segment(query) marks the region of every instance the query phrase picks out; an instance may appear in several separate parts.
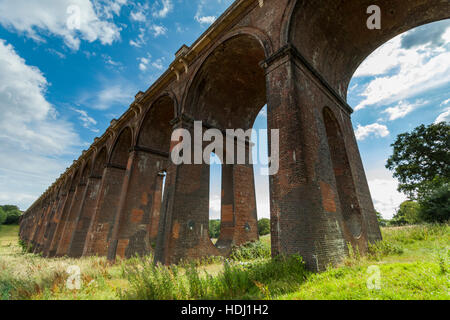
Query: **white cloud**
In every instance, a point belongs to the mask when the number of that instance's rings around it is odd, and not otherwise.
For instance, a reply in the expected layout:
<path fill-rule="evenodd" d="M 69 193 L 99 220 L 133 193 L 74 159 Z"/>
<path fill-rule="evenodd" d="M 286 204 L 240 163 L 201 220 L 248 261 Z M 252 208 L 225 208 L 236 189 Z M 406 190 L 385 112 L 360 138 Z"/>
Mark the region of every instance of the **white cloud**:
<path fill-rule="evenodd" d="M 203 26 L 212 24 L 217 18 L 219 14 L 229 6 L 233 1 L 231 0 L 199 0 L 197 10 L 194 19 Z"/>
<path fill-rule="evenodd" d="M 161 0 L 161 4 L 158 3 L 160 2 L 156 2 L 155 5 L 154 9 L 153 16 L 157 18 L 165 18 L 173 9 L 173 5 L 172 0 Z"/>
<path fill-rule="evenodd" d="M 432 88 L 436 88 L 450 82 L 450 52 L 447 45 L 450 41 L 448 35 L 450 28 L 442 35 L 442 45 L 431 45 L 428 43 L 422 44 L 406 49 L 402 47 L 402 40 L 410 34 L 406 33 L 395 38 L 379 48 L 361 64 L 354 76 L 356 78 L 366 76 L 373 76 L 376 78 L 371 80 L 360 95 L 363 99 L 355 109 L 357 111 L 369 106 L 376 106 L 382 104 L 390 104 L 403 99 L 407 99 Z"/>
<path fill-rule="evenodd" d="M 118 104 L 122 104 L 126 108 L 133 100 L 134 95 L 133 94 L 136 90 L 129 87 L 124 86 L 120 84 L 114 84 L 116 85 L 107 86 L 102 89 L 98 94 L 97 98 L 96 103 L 93 107 L 96 109 L 103 110 L 109 109 L 111 107 Z"/>
<path fill-rule="evenodd" d="M 120 33 L 121 29 L 112 22 L 108 21 L 114 14 L 118 15 L 121 7 L 127 0 L 105 1 L 94 0 L 95 7 L 90 0 L 42 0 L 38 1 L 20 0 L 2 0 L 0 3 L 0 24 L 7 28 L 14 30 L 38 41 L 44 41 L 43 36 L 49 34 L 64 38 L 66 45 L 75 50 L 79 49 L 81 39 L 90 42 L 99 41 L 105 45 L 109 45 L 120 39 Z"/>
<path fill-rule="evenodd" d="M 389 120 L 391 121 L 403 118 L 415 110 L 419 107 L 427 103 L 428 102 L 419 101 L 415 101 L 417 102 L 413 104 L 407 103 L 409 102 L 400 101 L 396 106 L 387 108 L 383 113 L 387 113 L 389 116 Z"/>
<path fill-rule="evenodd" d="M 163 26 L 154 24 L 150 26 L 150 30 L 152 31 L 154 37 L 157 37 L 161 35 L 165 35 L 167 33 L 167 29 Z"/>
<path fill-rule="evenodd" d="M 149 62 L 150 64 L 150 60 L 149 58 L 141 57 L 142 58 L 138 58 L 139 64 L 139 69 L 142 71 L 146 71 L 148 67 Z"/>
<path fill-rule="evenodd" d="M 139 32 L 140 31 L 137 39 L 135 40 L 130 40 L 130 45 L 141 48 L 146 43 L 145 38 L 145 33 L 146 29 L 144 28 L 139 28 Z"/>
<path fill-rule="evenodd" d="M 220 219 L 221 217 L 221 199 L 219 195 L 213 195 L 210 199 L 209 205 L 210 217 L 212 219 Z"/>
<path fill-rule="evenodd" d="M 215 16 L 195 16 L 195 19 L 201 24 L 212 24 L 218 18 Z"/>
<path fill-rule="evenodd" d="M 365 126 L 358 125 L 358 127 L 356 131 L 355 130 L 355 135 L 358 141 L 362 141 L 364 140 L 372 134 L 379 137 L 385 137 L 389 135 L 390 133 L 388 129 L 385 125 L 377 124 L 379 123 L 376 123 Z"/>
<path fill-rule="evenodd" d="M 48 87 L 47 80 L 38 68 L 27 65 L 24 59 L 19 56 L 11 45 L 0 39 L 0 115 L 0 150 L 8 157 L 0 157 L 0 200 L 4 203 L 18 204 L 22 209 L 27 208 L 61 172 L 63 172 L 67 162 L 67 157 L 73 156 L 81 143 L 71 124 L 60 119 L 54 106 L 46 100 L 45 94 Z"/>
<path fill-rule="evenodd" d="M 152 63 L 152 66 L 159 70 L 163 70 L 164 66 L 163 65 L 163 61 L 162 59 L 158 59 Z"/>
<path fill-rule="evenodd" d="M 82 123 L 83 127 L 88 129 L 92 131 L 93 132 L 98 133 L 99 131 L 100 130 L 94 127 L 97 125 L 97 121 L 93 118 L 89 116 L 87 112 L 84 110 L 73 108 L 72 109 L 73 111 L 79 114 L 79 119 Z"/>
<path fill-rule="evenodd" d="M 394 179 L 373 179 L 368 181 L 369 186 L 373 200 L 374 204 L 376 210 L 382 214 L 384 218 L 391 219 L 394 215 L 402 202 L 406 201 L 407 197 L 397 191 L 398 186 L 398 182 Z"/>
<path fill-rule="evenodd" d="M 436 124 L 442 122 L 450 122 L 450 107 L 447 107 L 437 118 L 435 121 Z"/>
<path fill-rule="evenodd" d="M 450 103 L 450 99 L 448 99 L 444 101 L 440 104 L 440 106 L 444 106 Z"/>
<path fill-rule="evenodd" d="M 133 21 L 144 22 L 146 21 L 146 17 L 144 13 L 141 11 L 137 11 L 139 12 L 132 12 L 130 16 Z"/>

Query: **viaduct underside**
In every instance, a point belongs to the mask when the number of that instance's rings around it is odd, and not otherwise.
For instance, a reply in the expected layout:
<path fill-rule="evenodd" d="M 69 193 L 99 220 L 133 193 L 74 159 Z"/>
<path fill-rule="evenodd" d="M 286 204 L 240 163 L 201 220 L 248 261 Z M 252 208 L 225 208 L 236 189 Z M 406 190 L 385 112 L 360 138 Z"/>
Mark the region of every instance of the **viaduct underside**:
<path fill-rule="evenodd" d="M 270 177 L 270 198 L 272 255 L 300 253 L 311 270 L 321 270 L 331 263 L 339 263 L 346 254 L 348 242 L 364 253 L 369 243 L 382 239 L 351 121 L 352 110 L 346 102 L 347 89 L 352 76 L 361 62 L 378 47 L 398 34 L 420 25 L 450 17 L 450 0 L 237 0 L 191 47 L 183 46 L 166 72 L 145 92 L 139 92 L 127 111 L 106 130 L 26 212 L 21 219 L 20 236 L 34 251 L 48 257 L 69 256 L 105 255 L 111 259 L 153 253 L 156 261 L 167 264 L 188 258 L 198 258 L 210 255 L 226 255 L 232 245 L 238 245 L 258 239 L 253 169 L 251 165 L 223 165 L 222 180 L 221 236 L 217 245 L 213 245 L 208 236 L 209 204 L 209 165 L 175 165 L 170 158 L 172 147 L 171 136 L 174 129 L 183 128 L 193 132 L 193 121 L 203 121 L 205 128 L 232 129 L 249 129 L 263 106 L 268 105 L 268 129 L 280 129 L 280 167 L 278 173 Z M 381 8 L 381 29 L 369 30 L 366 24 L 368 7 L 374 3 Z"/>

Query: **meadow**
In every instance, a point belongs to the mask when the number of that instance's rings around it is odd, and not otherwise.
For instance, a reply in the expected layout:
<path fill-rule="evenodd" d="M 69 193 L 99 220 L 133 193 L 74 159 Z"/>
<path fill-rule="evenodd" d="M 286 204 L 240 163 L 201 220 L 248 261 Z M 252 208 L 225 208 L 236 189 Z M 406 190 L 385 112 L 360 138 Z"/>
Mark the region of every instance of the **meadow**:
<path fill-rule="evenodd" d="M 372 246 L 368 255 L 362 256 L 352 250 L 350 255 L 340 266 L 332 267 L 321 273 L 312 273 L 306 270 L 300 256 L 270 258 L 270 237 L 262 237 L 260 241 L 234 250 L 230 258 L 226 259 L 215 257 L 199 261 L 182 263 L 177 266 L 154 266 L 151 262 L 151 257 L 140 257 L 119 261 L 112 266 L 102 257 L 89 257 L 78 259 L 63 258 L 45 259 L 38 255 L 24 253 L 17 236 L 18 226 L 2 226 L 0 230 L 0 299 L 67 300 L 162 299 L 166 300 L 229 299 L 250 299 L 315 300 L 328 299 L 343 300 L 450 300 L 450 224 L 432 224 L 382 229 L 384 240 Z M 74 286 L 79 278 L 79 290 Z"/>

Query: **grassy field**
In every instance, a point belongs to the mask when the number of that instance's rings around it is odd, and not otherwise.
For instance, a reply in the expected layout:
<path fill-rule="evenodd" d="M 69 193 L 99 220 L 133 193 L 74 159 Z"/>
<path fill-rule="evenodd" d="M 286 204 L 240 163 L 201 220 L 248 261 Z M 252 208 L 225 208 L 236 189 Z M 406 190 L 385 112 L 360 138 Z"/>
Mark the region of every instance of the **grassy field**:
<path fill-rule="evenodd" d="M 260 242 L 235 251 L 230 259 L 213 258 L 200 262 L 169 267 L 153 266 L 148 258 L 136 258 L 109 265 L 104 258 L 94 257 L 78 259 L 61 258 L 55 259 L 44 259 L 37 255 L 23 253 L 18 243 L 18 226 L 2 226 L 0 230 L 0 299 L 154 299 L 341 299 L 449 299 L 450 269 L 450 225 L 428 225 L 397 228 L 386 228 L 382 230 L 384 240 L 372 248 L 369 256 L 361 257 L 355 252 L 341 265 L 316 275 L 305 270 L 300 257 L 270 260 L 270 237 L 263 237 Z M 69 277 L 78 267 L 80 271 L 80 290 L 70 289 Z"/>

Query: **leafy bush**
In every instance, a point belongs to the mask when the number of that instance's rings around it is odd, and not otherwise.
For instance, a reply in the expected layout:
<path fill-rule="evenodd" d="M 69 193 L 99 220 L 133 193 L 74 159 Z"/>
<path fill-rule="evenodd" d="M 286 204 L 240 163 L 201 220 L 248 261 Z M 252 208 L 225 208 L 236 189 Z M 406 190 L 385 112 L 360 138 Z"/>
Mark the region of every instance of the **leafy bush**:
<path fill-rule="evenodd" d="M 260 236 L 262 236 L 270 234 L 270 220 L 266 218 L 263 218 L 258 221 L 258 231 Z"/>
<path fill-rule="evenodd" d="M 383 240 L 384 241 L 379 241 L 374 244 L 369 244 L 368 252 L 369 256 L 370 257 L 376 260 L 378 260 L 385 256 L 394 255 L 400 255 L 404 252 L 403 248 L 399 245 Z"/>
<path fill-rule="evenodd" d="M 250 242 L 244 245 L 238 247 L 234 247 L 230 256 L 230 259 L 237 261 L 245 261 L 259 259 L 266 259 L 271 257 L 271 249 L 270 245 L 261 241 L 257 241 L 255 242 Z"/>
<path fill-rule="evenodd" d="M 422 219 L 427 222 L 433 222 L 442 223 L 450 220 L 450 184 L 445 184 L 438 188 L 422 199 L 420 203 L 420 210 L 419 214 Z"/>

